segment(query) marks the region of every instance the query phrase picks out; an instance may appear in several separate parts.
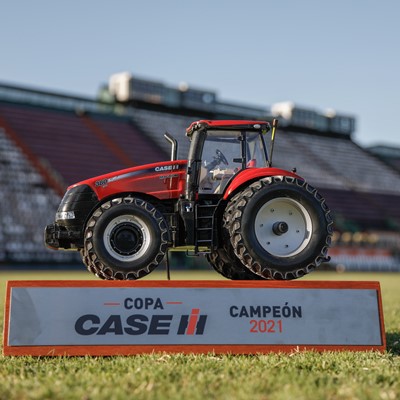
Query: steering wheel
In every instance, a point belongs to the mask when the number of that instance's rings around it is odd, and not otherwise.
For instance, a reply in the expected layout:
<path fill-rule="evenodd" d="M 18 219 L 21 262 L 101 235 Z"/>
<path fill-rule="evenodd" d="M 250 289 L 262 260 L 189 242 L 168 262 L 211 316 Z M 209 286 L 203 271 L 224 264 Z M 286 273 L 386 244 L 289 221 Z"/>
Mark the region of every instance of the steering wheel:
<path fill-rule="evenodd" d="M 218 149 L 216 149 L 216 152 L 218 161 L 224 163 L 226 165 L 228 165 L 228 162 L 226 158 L 222 152 Z"/>

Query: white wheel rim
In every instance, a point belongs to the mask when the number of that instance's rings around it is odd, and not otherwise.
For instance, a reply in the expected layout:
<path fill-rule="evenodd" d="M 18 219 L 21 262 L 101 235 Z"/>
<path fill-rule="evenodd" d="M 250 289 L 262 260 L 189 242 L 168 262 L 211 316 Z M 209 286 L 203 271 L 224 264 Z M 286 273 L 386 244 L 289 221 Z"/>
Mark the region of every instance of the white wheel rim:
<path fill-rule="evenodd" d="M 261 207 L 257 213 L 255 220 L 255 231 L 256 237 L 260 245 L 269 253 L 274 256 L 281 257 L 290 257 L 299 253 L 306 248 L 311 239 L 312 225 L 311 217 L 308 211 L 298 201 L 285 197 L 281 197 L 270 200 Z M 286 223 L 287 232 L 277 232 L 276 224 L 280 222 Z"/>
<path fill-rule="evenodd" d="M 127 262 L 135 261 L 144 255 L 150 246 L 150 232 L 146 223 L 140 218 L 130 215 L 122 215 L 113 219 L 107 226 L 104 232 L 103 237 L 104 244 L 107 251 L 112 257 L 120 261 Z M 125 251 L 119 250 L 115 243 L 115 236 L 119 228 L 121 231 L 124 229 L 131 232 L 131 236 L 140 236 L 140 240 L 136 245 L 132 245 L 132 249 Z"/>

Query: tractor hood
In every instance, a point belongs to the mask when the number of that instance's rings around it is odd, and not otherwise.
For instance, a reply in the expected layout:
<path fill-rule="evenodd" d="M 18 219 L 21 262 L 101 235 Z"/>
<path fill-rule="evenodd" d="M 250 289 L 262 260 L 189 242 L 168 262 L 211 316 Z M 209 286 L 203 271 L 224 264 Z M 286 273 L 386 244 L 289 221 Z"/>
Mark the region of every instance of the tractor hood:
<path fill-rule="evenodd" d="M 177 198 L 184 192 L 187 161 L 185 160 L 170 161 L 148 164 L 121 170 L 91 178 L 80 182 L 69 187 L 68 190 L 80 185 L 88 185 L 96 194 L 99 200 L 116 194 L 127 193 L 143 193 L 161 199 L 168 199 Z"/>

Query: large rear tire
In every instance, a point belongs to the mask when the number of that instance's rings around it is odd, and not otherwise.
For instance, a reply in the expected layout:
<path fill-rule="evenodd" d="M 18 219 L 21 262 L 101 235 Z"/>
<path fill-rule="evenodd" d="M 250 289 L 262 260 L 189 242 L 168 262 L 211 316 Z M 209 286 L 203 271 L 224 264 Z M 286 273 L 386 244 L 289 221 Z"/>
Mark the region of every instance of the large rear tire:
<path fill-rule="evenodd" d="M 230 236 L 230 242 L 236 256 L 250 271 L 267 279 L 289 280 L 298 278 L 312 271 L 327 259 L 327 253 L 331 240 L 333 222 L 330 215 L 330 211 L 323 198 L 316 190 L 305 182 L 291 177 L 269 177 L 255 182 L 232 199 L 235 204 L 235 209 L 226 226 Z"/>
<path fill-rule="evenodd" d="M 233 198 L 227 205 L 224 212 L 221 233 L 221 239 L 222 245 L 206 256 L 208 261 L 214 269 L 217 272 L 228 279 L 235 280 L 260 280 L 264 278 L 251 272 L 236 256 L 231 245 L 230 244 L 229 233 L 225 226 L 230 222 L 236 206 L 236 202 Z"/>
<path fill-rule="evenodd" d="M 93 213 L 87 224 L 84 239 L 84 248 L 81 253 L 83 261 L 89 270 L 100 278 L 110 280 L 127 280 L 138 279 L 152 272 L 164 258 L 168 243 L 168 231 L 167 224 L 162 214 L 150 203 L 141 199 L 129 197 L 114 199 L 103 204 Z"/>
<path fill-rule="evenodd" d="M 209 255 L 208 253 L 206 257 L 208 261 L 214 269 L 217 272 L 223 276 L 228 279 L 235 280 L 259 280 L 264 278 L 251 272 L 250 270 L 245 267 L 235 255 L 229 256 L 224 248 L 220 248 L 213 250 Z"/>

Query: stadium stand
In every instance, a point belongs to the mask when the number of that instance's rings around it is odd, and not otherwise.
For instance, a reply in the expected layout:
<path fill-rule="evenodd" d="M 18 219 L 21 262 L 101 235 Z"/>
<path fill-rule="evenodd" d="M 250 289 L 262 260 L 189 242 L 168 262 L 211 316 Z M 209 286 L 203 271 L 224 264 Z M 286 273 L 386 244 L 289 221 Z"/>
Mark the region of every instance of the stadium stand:
<path fill-rule="evenodd" d="M 213 92 L 180 88 L 176 89 L 126 76 L 124 99 L 119 101 L 114 87 L 102 91 L 102 97 L 97 100 L 0 84 L 0 166 L 1 170 L 0 207 L 0 263 L 28 262 L 65 263 L 78 261 L 79 256 L 75 253 L 49 251 L 43 247 L 42 234 L 44 226 L 52 220 L 60 199 L 67 186 L 89 177 L 132 166 L 169 159 L 170 147 L 162 135 L 167 131 L 179 141 L 178 158 L 186 158 L 189 144 L 184 131 L 193 121 L 201 119 L 270 119 L 279 116 L 280 127 L 276 138 L 273 165 L 290 170 L 294 168 L 322 193 L 333 212 L 336 232 L 331 268 L 400 270 L 398 249 L 400 233 L 400 174 L 393 162 L 389 163 L 353 141 L 351 135 L 354 129 L 353 117 L 336 115 L 332 116 L 286 104 L 266 110 L 256 107 L 219 102 Z M 375 240 L 359 240 L 360 235 Z"/>
<path fill-rule="evenodd" d="M 376 156 L 381 160 L 397 170 L 400 173 L 400 147 L 394 147 L 383 145 L 377 145 L 375 146 L 368 147 L 368 151 Z"/>
<path fill-rule="evenodd" d="M 75 254 L 49 251 L 43 245 L 43 227 L 52 220 L 51 214 L 54 214 L 59 204 L 60 198 L 33 167 L 23 153 L 8 137 L 4 129 L 0 127 L 0 221 L 0 262 L 21 262 L 25 263 L 46 262 L 59 262 L 66 263 L 78 260 Z"/>
<path fill-rule="evenodd" d="M 179 144 L 178 149 L 178 159 L 186 159 L 187 157 L 189 146 L 189 142 L 185 135 L 186 128 L 194 121 L 201 119 L 200 115 L 192 117 L 188 116 L 181 116 L 170 113 L 149 110 L 141 109 L 135 109 L 134 112 L 133 119 L 140 128 L 161 147 L 163 147 L 166 151 L 169 147 L 162 135 L 167 132 L 176 138 Z"/>
<path fill-rule="evenodd" d="M 62 177 L 66 185 L 77 182 L 89 177 L 103 174 L 113 170 L 122 169 L 128 166 L 157 161 L 166 157 L 164 153 L 147 140 L 143 140 L 143 136 L 126 119 L 107 120 L 102 116 L 78 115 L 73 111 L 43 109 L 39 107 L 19 105 L 8 105 L 0 104 L 0 113 L 19 142 L 24 144 L 28 148 L 40 159 L 46 160 Z"/>

